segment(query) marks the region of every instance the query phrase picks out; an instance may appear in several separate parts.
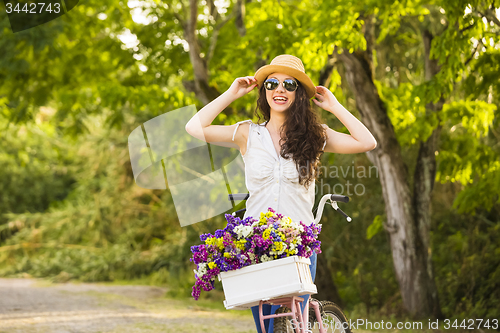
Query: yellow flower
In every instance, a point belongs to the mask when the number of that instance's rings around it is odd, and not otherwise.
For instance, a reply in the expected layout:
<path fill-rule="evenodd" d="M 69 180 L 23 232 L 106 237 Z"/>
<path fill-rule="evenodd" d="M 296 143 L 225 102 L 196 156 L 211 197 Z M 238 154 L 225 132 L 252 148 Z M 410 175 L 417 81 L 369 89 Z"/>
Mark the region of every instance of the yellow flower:
<path fill-rule="evenodd" d="M 225 258 L 231 258 L 231 254 L 227 252 L 225 252 L 224 255 Z"/>
<path fill-rule="evenodd" d="M 246 239 L 241 239 L 243 240 L 236 241 L 235 244 L 236 247 L 241 250 L 245 250 L 245 243 L 247 242 Z"/>
<path fill-rule="evenodd" d="M 263 239 L 267 239 L 271 236 L 270 235 L 271 230 L 269 229 L 267 229 L 263 232 L 262 237 Z"/>
<path fill-rule="evenodd" d="M 274 242 L 273 245 L 274 245 L 273 248 L 275 251 L 279 251 L 277 252 L 283 251 L 283 243 L 281 242 Z"/>
<path fill-rule="evenodd" d="M 217 238 L 214 238 L 214 245 L 219 246 L 217 247 L 221 250 L 224 249 L 223 238 L 221 237 Z"/>
<path fill-rule="evenodd" d="M 208 265 L 209 269 L 212 269 L 217 267 L 217 264 L 213 262 L 209 262 Z"/>
<path fill-rule="evenodd" d="M 272 217 L 275 215 L 271 212 L 269 211 L 265 213 L 265 215 L 267 218 Z"/>

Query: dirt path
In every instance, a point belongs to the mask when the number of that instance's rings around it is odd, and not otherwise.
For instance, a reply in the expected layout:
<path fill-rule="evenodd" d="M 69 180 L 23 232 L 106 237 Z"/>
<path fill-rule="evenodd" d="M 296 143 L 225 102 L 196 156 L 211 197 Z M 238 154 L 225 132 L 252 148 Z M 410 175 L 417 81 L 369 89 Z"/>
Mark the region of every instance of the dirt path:
<path fill-rule="evenodd" d="M 114 333 L 151 332 L 174 333 L 214 332 L 223 333 L 236 332 L 247 333 L 254 332 L 253 320 L 250 311 L 226 311 L 222 309 L 212 309 L 194 301 L 183 301 L 164 298 L 166 289 L 147 286 L 127 286 L 92 284 L 75 284 L 71 283 L 54 285 L 31 279 L 0 279 L 0 333 L 40 332 L 61 333 L 95 333 L 99 332 Z"/>

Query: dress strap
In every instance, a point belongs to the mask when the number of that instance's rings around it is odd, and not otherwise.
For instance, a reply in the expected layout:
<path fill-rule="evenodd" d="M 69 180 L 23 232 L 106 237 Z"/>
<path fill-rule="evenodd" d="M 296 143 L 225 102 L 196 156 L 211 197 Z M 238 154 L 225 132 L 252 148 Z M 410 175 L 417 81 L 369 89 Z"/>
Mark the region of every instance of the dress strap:
<path fill-rule="evenodd" d="M 243 120 L 245 121 L 240 121 L 236 123 L 236 126 L 233 133 L 232 141 L 234 141 L 234 139 L 236 132 L 238 128 L 241 123 L 248 122 L 252 123 L 252 120 Z"/>
<path fill-rule="evenodd" d="M 327 139 L 328 138 L 325 138 L 325 142 L 322 149 L 324 152 L 325 145 L 326 147 Z M 325 124 L 322 124 L 322 126 L 326 129 L 329 127 Z"/>

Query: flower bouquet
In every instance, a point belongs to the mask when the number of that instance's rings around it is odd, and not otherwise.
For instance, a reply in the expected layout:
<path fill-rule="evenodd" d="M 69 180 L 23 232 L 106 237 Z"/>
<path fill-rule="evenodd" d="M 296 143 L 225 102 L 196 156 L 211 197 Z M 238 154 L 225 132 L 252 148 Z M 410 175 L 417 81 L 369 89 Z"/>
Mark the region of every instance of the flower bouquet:
<path fill-rule="evenodd" d="M 258 220 L 252 217 L 248 217 L 242 220 L 229 214 L 224 214 L 228 224 L 224 229 L 216 231 L 214 235 L 204 234 L 199 237 L 204 244 L 190 247 L 193 255 L 190 260 L 197 265 L 198 269 L 194 270 L 196 281 L 192 291 L 192 295 L 197 301 L 202 290 L 209 291 L 214 288 L 215 277 L 220 273 L 238 269 L 255 264 L 296 255 L 301 257 L 308 258 L 315 253 L 321 253 L 318 237 L 321 230 L 321 225 L 312 223 L 308 226 L 301 221 L 297 223 L 290 218 L 277 213 L 271 208 L 266 212 L 261 212 Z"/>

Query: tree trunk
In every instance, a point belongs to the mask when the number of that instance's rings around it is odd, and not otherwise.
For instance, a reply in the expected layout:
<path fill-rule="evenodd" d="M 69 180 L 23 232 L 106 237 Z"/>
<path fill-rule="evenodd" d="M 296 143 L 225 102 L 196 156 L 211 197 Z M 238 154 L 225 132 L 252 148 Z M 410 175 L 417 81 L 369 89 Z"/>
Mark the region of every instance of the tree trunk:
<path fill-rule="evenodd" d="M 414 200 L 413 204 L 415 208 L 415 225 L 419 235 L 417 246 L 422 254 L 422 264 L 426 266 L 428 276 L 430 276 L 427 296 L 430 309 L 433 315 L 438 318 L 442 317 L 437 290 L 434 278 L 432 262 L 432 253 L 430 243 L 431 207 L 431 198 L 436 172 L 436 165 L 435 152 L 438 146 L 438 141 L 441 131 L 441 126 L 437 126 L 426 141 L 420 143 L 419 151 L 414 176 L 414 191 L 413 196 Z M 439 72 L 440 68 L 435 59 L 430 59 L 430 54 L 431 44 L 433 36 L 428 30 L 424 30 L 422 35 L 425 53 L 425 76 L 426 80 L 430 80 Z M 426 105 L 426 115 L 440 111 L 443 106 L 444 101 L 442 98 L 436 103 L 430 103 Z"/>
<path fill-rule="evenodd" d="M 346 79 L 356 99 L 356 103 L 363 122 L 375 137 L 378 143 L 377 149 L 367 153 L 368 157 L 378 169 L 384 197 L 387 220 L 383 227 L 389 232 L 395 273 L 401 292 L 404 307 L 413 317 L 425 317 L 433 314 L 433 309 L 439 309 L 439 303 L 436 302 L 437 298 L 429 297 L 433 292 L 434 281 L 428 273 L 426 260 L 427 256 L 422 246 L 423 242 L 415 218 L 415 210 L 408 180 L 408 172 L 401 155 L 401 150 L 384 104 L 381 100 L 372 79 L 370 57 L 363 52 L 358 52 L 351 54 L 346 49 L 338 57 L 345 67 Z"/>
<path fill-rule="evenodd" d="M 415 229 L 418 230 L 418 237 L 416 237 L 416 242 L 417 252 L 421 261 L 421 265 L 426 268 L 427 280 L 428 285 L 426 289 L 426 303 L 429 308 L 429 312 L 436 318 L 442 318 L 437 289 L 434 278 L 431 254 L 430 240 L 431 208 L 431 196 L 434 183 L 436 166 L 435 153 L 436 147 L 441 128 L 437 127 L 426 142 L 421 142 L 414 176 L 414 195 L 413 193 L 415 212 L 414 218 L 415 224 Z"/>
<path fill-rule="evenodd" d="M 200 48 L 196 33 L 196 29 L 198 14 L 198 4 L 197 0 L 190 0 L 189 13 L 189 18 L 185 22 L 183 27 L 184 31 L 184 36 L 189 46 L 189 53 L 190 61 L 193 67 L 194 77 L 194 88 L 198 99 L 205 105 L 219 96 L 218 91 L 209 85 L 209 77 L 207 65 L 205 61 L 201 56 Z"/>

